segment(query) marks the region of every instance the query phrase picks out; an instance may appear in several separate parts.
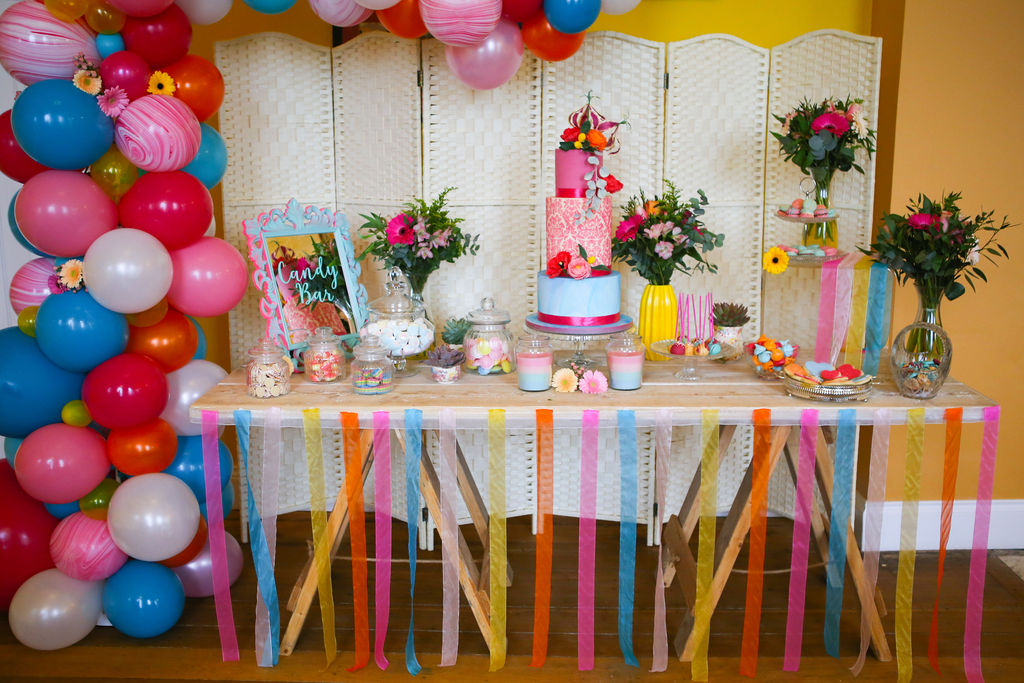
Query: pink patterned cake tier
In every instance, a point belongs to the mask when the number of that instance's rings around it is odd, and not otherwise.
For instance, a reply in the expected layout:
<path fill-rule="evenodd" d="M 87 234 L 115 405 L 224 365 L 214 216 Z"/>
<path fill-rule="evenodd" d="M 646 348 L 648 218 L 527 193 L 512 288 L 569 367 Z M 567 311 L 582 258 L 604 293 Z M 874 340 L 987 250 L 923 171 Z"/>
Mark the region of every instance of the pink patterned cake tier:
<path fill-rule="evenodd" d="M 585 198 L 573 198 L 547 197 L 546 202 L 546 262 L 560 252 L 566 251 L 575 256 L 579 253 L 578 247 L 583 246 L 588 256 L 593 257 L 597 264 L 606 265 L 611 264 L 611 201 L 609 197 L 604 198 L 596 215 L 579 225 L 577 218 L 586 211 L 590 200 Z"/>

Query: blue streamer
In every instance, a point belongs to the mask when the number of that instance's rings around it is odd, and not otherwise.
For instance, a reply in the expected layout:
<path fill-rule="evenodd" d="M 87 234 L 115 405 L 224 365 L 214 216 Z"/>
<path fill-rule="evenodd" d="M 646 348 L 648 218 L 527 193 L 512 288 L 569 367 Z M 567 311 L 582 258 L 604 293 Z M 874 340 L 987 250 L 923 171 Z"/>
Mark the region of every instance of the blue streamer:
<path fill-rule="evenodd" d="M 406 666 L 409 673 L 414 676 L 422 670 L 416 656 L 414 642 L 414 602 L 417 550 L 417 531 L 420 514 L 420 468 L 422 449 L 422 412 L 417 409 L 406 409 L 404 418 L 406 437 L 405 462 L 406 482 L 406 507 L 408 534 L 408 549 L 410 569 L 410 619 L 405 652 Z"/>
<path fill-rule="evenodd" d="M 637 509 L 637 441 L 635 413 L 631 410 L 618 410 L 620 473 L 620 511 L 618 625 L 619 645 L 627 666 L 640 667 L 634 652 L 633 641 L 633 626 Z"/>
<path fill-rule="evenodd" d="M 249 475 L 249 454 L 251 415 L 249 410 L 235 410 L 234 418 L 239 446 L 239 455 L 243 464 L 246 480 L 248 524 L 251 551 L 258 583 L 258 589 L 269 612 L 270 636 L 264 644 L 257 663 L 262 667 L 276 666 L 279 660 L 280 640 L 280 614 L 277 589 L 272 560 L 270 556 L 268 543 L 256 503 Z"/>
<path fill-rule="evenodd" d="M 865 358 L 862 370 L 867 374 L 877 375 L 881 350 L 886 346 L 888 341 L 891 298 L 888 291 L 890 280 L 888 267 L 884 264 L 876 263 L 871 266 L 870 272 L 865 344 Z"/>
<path fill-rule="evenodd" d="M 856 409 L 841 409 L 839 413 L 839 420 L 836 449 L 829 542 L 824 638 L 827 654 L 839 658 L 839 630 L 843 598 L 848 529 L 850 518 L 853 481 L 853 469 L 856 434 Z"/>

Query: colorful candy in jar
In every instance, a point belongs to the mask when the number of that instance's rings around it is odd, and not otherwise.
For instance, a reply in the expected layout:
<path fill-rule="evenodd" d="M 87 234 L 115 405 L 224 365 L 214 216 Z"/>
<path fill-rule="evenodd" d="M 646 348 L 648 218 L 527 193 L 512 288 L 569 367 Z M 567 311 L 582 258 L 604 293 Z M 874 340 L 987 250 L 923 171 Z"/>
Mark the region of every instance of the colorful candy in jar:
<path fill-rule="evenodd" d="M 791 344 L 788 340 L 779 341 L 761 334 L 758 340 L 748 346 L 756 369 L 761 376 L 775 375 L 776 368 L 780 369 L 793 362 L 799 350 L 799 346 Z"/>
<path fill-rule="evenodd" d="M 389 352 L 380 343 L 379 339 L 373 335 L 366 335 L 354 349 L 355 358 L 352 363 L 352 375 L 351 379 L 354 392 L 363 395 L 382 394 L 391 391 L 394 387 L 394 368 L 392 362 L 388 356 Z"/>
<path fill-rule="evenodd" d="M 340 378 L 343 374 L 345 366 L 343 362 L 343 357 L 338 338 L 329 327 L 320 327 L 308 341 L 308 345 L 303 354 L 303 361 L 306 375 L 311 382 L 331 382 Z"/>
<path fill-rule="evenodd" d="M 466 368 L 481 375 L 502 374 L 511 373 L 515 368 L 515 357 L 513 353 L 513 340 L 506 326 L 512 319 L 506 310 L 496 309 L 493 298 L 487 297 L 481 301 L 481 308 L 471 312 L 468 317 L 471 326 L 464 339 L 464 345 L 466 357 Z"/>
<path fill-rule="evenodd" d="M 409 356 L 424 352 L 432 345 L 434 338 L 434 330 L 432 325 L 425 318 L 410 319 L 384 319 L 367 324 L 360 334 L 377 336 L 382 346 L 395 356 Z"/>

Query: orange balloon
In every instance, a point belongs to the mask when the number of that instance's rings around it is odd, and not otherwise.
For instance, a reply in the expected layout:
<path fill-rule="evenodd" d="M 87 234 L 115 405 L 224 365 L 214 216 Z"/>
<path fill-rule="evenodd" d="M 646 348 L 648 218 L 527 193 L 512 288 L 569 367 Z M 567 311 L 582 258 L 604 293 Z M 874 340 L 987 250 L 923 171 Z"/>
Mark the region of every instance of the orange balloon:
<path fill-rule="evenodd" d="M 161 561 L 159 563 L 170 568 L 178 567 L 187 564 L 195 558 L 202 550 L 206 543 L 208 534 L 208 528 L 207 523 L 204 518 L 200 515 L 199 525 L 195 536 L 188 546 L 176 555 Z"/>
<path fill-rule="evenodd" d="M 137 353 L 147 356 L 157 362 L 163 372 L 168 373 L 181 368 L 193 358 L 198 346 L 198 334 L 195 328 L 185 315 L 172 308 L 168 308 L 166 315 L 158 323 L 145 327 L 130 326 L 128 344 L 125 353 Z"/>
<path fill-rule="evenodd" d="M 126 317 L 129 324 L 134 327 L 149 327 L 163 320 L 167 313 L 169 305 L 165 296 L 159 302 L 149 309 L 135 314 L 127 314 Z"/>
<path fill-rule="evenodd" d="M 389 31 L 400 37 L 411 39 L 420 37 L 426 34 L 427 30 L 420 13 L 419 0 L 399 0 L 398 3 L 389 8 L 375 11 L 377 18 Z"/>
<path fill-rule="evenodd" d="M 93 30 L 101 34 L 111 34 L 118 33 L 123 28 L 126 21 L 126 14 L 110 5 L 104 0 L 92 0 L 85 12 L 86 21 Z"/>
<path fill-rule="evenodd" d="M 214 114 L 221 106 L 224 96 L 224 83 L 223 76 L 214 64 L 202 57 L 192 54 L 188 54 L 164 69 L 177 82 L 174 97 L 183 101 L 190 107 L 199 121 L 204 121 Z"/>
<path fill-rule="evenodd" d="M 88 0 L 44 0 L 44 4 L 51 14 L 56 18 L 69 23 L 77 21 L 86 11 Z"/>
<path fill-rule="evenodd" d="M 178 438 L 170 424 L 159 417 L 149 422 L 133 427 L 111 429 L 107 439 L 107 455 L 114 467 L 128 475 L 136 475 L 160 472 L 166 469 L 173 461 L 177 452 Z"/>
<path fill-rule="evenodd" d="M 522 24 L 522 35 L 524 43 L 538 58 L 547 61 L 561 61 L 567 59 L 577 52 L 586 37 L 584 32 L 576 34 L 565 34 L 554 29 L 548 21 L 542 10 Z"/>

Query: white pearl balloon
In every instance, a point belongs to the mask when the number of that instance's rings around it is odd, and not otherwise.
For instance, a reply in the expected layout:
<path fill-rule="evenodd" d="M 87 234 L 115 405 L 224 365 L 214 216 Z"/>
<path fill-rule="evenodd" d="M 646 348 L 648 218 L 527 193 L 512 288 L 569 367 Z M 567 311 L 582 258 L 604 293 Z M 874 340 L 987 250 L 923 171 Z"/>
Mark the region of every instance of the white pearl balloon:
<path fill-rule="evenodd" d="M 201 434 L 201 425 L 190 420 L 189 409 L 195 401 L 227 376 L 227 372 L 217 364 L 208 361 L 195 359 L 178 370 L 167 374 L 168 392 L 168 402 L 160 417 L 169 423 L 178 435 L 187 436 L 194 436 Z"/>
<path fill-rule="evenodd" d="M 216 23 L 226 16 L 232 7 L 233 0 L 176 0 L 176 4 L 182 9 L 192 24 L 199 25 L 208 25 Z"/>
<path fill-rule="evenodd" d="M 640 2 L 640 0 L 602 0 L 601 5 L 601 11 L 606 14 L 615 15 L 619 15 L 624 14 L 634 9 Z"/>
<path fill-rule="evenodd" d="M 397 4 L 398 0 L 357 0 L 357 4 L 371 10 L 380 10 L 387 9 Z"/>
<path fill-rule="evenodd" d="M 8 619 L 13 634 L 23 645 L 38 650 L 54 650 L 70 646 L 87 636 L 94 628 L 101 613 L 103 581 L 83 581 L 67 576 L 53 567 L 36 574 L 19 587 L 13 597 L 9 608 Z"/>
<path fill-rule="evenodd" d="M 91 244 L 84 257 L 84 279 L 89 292 L 98 303 L 115 312 L 126 314 L 136 313 L 148 310 L 161 301 L 170 288 L 173 272 L 171 258 L 165 247 L 153 236 L 140 230 L 127 228 L 118 228 L 102 235 Z"/>
<path fill-rule="evenodd" d="M 165 473 L 151 473 L 132 477 L 118 486 L 110 500 L 107 520 L 113 542 L 126 554 L 139 560 L 157 562 L 173 557 L 185 549 L 194 538 L 199 526 L 200 512 L 198 501 L 189 486 L 179 478 Z"/>

